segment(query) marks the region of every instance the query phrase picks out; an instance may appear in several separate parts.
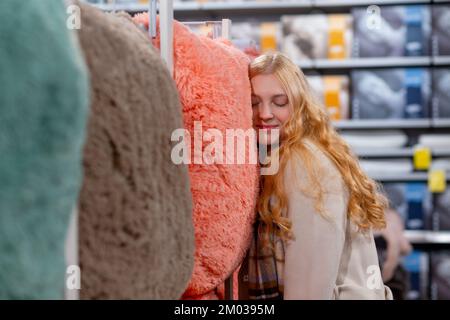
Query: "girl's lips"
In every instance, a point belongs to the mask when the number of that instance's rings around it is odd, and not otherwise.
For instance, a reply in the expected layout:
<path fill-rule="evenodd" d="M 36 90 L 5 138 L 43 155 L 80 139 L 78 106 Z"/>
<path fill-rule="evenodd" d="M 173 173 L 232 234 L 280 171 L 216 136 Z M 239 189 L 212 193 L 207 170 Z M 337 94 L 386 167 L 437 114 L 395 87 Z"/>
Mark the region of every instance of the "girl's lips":
<path fill-rule="evenodd" d="M 260 129 L 272 129 L 279 128 L 278 126 L 272 125 L 274 126 L 264 125 L 258 125 L 257 128 Z"/>

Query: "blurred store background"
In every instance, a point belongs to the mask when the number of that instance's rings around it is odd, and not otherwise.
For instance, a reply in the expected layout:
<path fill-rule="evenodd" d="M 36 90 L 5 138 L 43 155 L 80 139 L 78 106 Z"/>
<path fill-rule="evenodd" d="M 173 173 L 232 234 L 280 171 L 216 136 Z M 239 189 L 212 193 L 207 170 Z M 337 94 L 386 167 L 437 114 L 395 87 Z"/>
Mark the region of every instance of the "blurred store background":
<path fill-rule="evenodd" d="M 404 257 L 389 281 L 398 298 L 411 299 L 450 299 L 450 190 L 447 186 L 450 174 L 450 1 L 412 0 L 335 0 L 223 1 L 201 0 L 183 1 L 174 1 L 174 19 L 184 22 L 232 20 L 231 37 L 234 44 L 252 57 L 269 50 L 281 50 L 295 61 L 307 76 L 318 97 L 329 111 L 334 123 L 359 157 L 363 166 L 372 177 L 383 184 L 392 209 L 401 219 L 405 230 L 403 234 L 413 247 Z M 149 2 L 144 0 L 89 0 L 104 11 L 124 11 L 136 13 L 148 10 Z M 209 24 L 193 24 L 198 32 L 208 33 L 212 31 Z M 377 241 L 380 251 L 380 261 L 384 260 L 386 242 Z"/>

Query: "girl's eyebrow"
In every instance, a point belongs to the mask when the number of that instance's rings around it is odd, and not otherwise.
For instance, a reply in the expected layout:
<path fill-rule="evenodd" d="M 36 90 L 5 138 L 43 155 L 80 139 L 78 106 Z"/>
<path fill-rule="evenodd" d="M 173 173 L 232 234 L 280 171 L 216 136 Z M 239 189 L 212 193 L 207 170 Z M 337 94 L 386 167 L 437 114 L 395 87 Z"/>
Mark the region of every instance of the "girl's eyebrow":
<path fill-rule="evenodd" d="M 285 94 L 278 94 L 271 96 L 271 98 L 287 97 L 287 95 Z M 257 98 L 259 98 L 259 96 L 253 93 L 252 92 L 251 96 Z"/>

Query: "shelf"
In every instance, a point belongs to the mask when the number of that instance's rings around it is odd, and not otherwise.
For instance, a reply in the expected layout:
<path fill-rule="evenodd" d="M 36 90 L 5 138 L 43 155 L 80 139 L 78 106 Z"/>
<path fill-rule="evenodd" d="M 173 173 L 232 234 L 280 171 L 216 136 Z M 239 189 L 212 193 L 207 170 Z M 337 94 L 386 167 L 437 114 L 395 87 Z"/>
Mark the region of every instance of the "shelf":
<path fill-rule="evenodd" d="M 380 182 L 427 182 L 428 180 L 428 173 L 426 172 L 415 172 L 407 173 L 393 174 L 395 173 L 383 174 L 378 173 L 376 174 L 371 174 L 369 171 L 368 173 L 371 178 Z"/>
<path fill-rule="evenodd" d="M 450 231 L 435 231 L 413 230 L 405 230 L 404 233 L 405 237 L 413 244 L 450 244 Z"/>
<path fill-rule="evenodd" d="M 425 119 L 360 119 L 334 121 L 333 123 L 336 128 L 341 130 L 350 129 L 388 129 L 386 128 L 395 129 L 415 129 L 438 128 L 450 128 L 450 118 L 434 119 L 430 119 L 427 118 Z"/>
<path fill-rule="evenodd" d="M 433 56 L 432 59 L 433 64 L 439 66 L 441 66 L 450 65 L 450 56 Z"/>
<path fill-rule="evenodd" d="M 323 59 L 299 61 L 297 63 L 298 66 L 303 69 L 346 69 L 361 68 L 406 67 L 426 67 L 431 65 L 432 58 L 427 56 L 425 57 L 397 57 L 375 58 L 353 58 L 342 60 L 333 60 Z"/>
<path fill-rule="evenodd" d="M 192 1 L 194 2 L 178 2 L 173 4 L 174 13 L 204 12 L 213 11 L 235 11 L 239 12 L 244 11 L 267 11 L 279 9 L 283 10 L 302 9 L 309 9 L 313 8 L 312 0 L 302 0 L 304 1 L 288 2 L 207 2 L 203 3 Z M 149 4 L 134 4 L 117 4 L 115 7 L 111 4 L 93 4 L 104 11 L 123 10 L 129 12 L 139 12 L 148 10 Z"/>
<path fill-rule="evenodd" d="M 432 124 L 432 127 L 439 128 L 450 128 L 450 118 L 445 118 L 437 119 L 439 118 L 435 118 L 431 120 Z"/>
<path fill-rule="evenodd" d="M 314 64 L 314 61 L 312 60 L 305 60 L 301 62 L 299 62 L 297 63 L 298 67 L 300 67 L 302 69 L 314 69 L 316 68 Z"/>
<path fill-rule="evenodd" d="M 112 4 L 101 4 L 89 3 L 92 5 L 104 11 L 116 11 L 137 12 L 147 11 L 149 9 L 149 5 L 144 4 L 134 3 Z"/>
<path fill-rule="evenodd" d="M 375 158 L 393 158 L 410 157 L 414 157 L 414 148 L 372 148 L 368 149 L 356 148 L 352 150 L 354 150 L 355 154 L 360 157 Z M 446 148 L 431 148 L 432 157 L 450 157 L 450 149 Z"/>
<path fill-rule="evenodd" d="M 385 158 L 408 157 L 412 157 L 413 155 L 413 149 L 411 148 L 385 149 L 387 148 L 375 148 L 365 149 L 356 148 L 352 149 L 356 152 L 354 153 L 360 157 L 365 157 L 369 158 L 372 157 Z"/>
<path fill-rule="evenodd" d="M 233 1 L 205 2 L 203 3 L 194 1 L 190 2 L 177 2 L 173 4 L 174 12 L 186 13 L 190 12 L 227 11 L 225 12 L 235 11 L 239 13 L 243 11 L 266 11 L 269 13 L 273 10 L 317 9 L 354 7 L 355 6 L 384 5 L 419 4 L 429 4 L 432 0 L 373 0 L 369 1 L 363 0 L 305 0 L 272 2 L 268 1 L 258 1 L 253 1 L 243 2 Z M 105 11 L 119 11 L 138 12 L 148 10 L 148 4 L 133 3 L 123 4 L 92 4 Z M 285 13 L 291 13 L 287 11 Z"/>
<path fill-rule="evenodd" d="M 239 1 L 223 1 L 198 3 L 198 10 L 211 11 L 247 10 L 274 9 L 295 9 L 300 8 L 321 9 L 328 8 L 349 7 L 362 6 L 366 7 L 372 5 L 390 5 L 413 4 L 430 4 L 432 0 L 297 0 L 275 1 L 256 1 L 241 2 Z M 189 6 L 189 2 L 185 3 L 174 3 L 174 11 L 178 10 L 183 11 L 192 10 Z"/>
<path fill-rule="evenodd" d="M 406 173 L 408 172 L 398 173 L 382 173 L 378 172 L 376 173 L 368 171 L 367 170 L 367 174 L 374 180 L 381 182 L 428 182 L 428 172 L 412 172 Z M 450 181 L 450 177 L 446 177 L 446 181 L 448 182 Z"/>
<path fill-rule="evenodd" d="M 368 149 L 354 149 L 354 152 L 360 157 L 364 157 L 369 158 L 373 157 L 382 158 L 387 158 L 408 157 L 412 157 L 414 153 L 414 152 L 412 148 L 391 149 L 379 148 L 372 148 Z"/>
<path fill-rule="evenodd" d="M 413 119 L 409 120 L 401 119 L 395 120 L 397 119 L 381 119 L 379 120 L 343 120 L 334 122 L 335 127 L 338 129 L 375 129 L 398 128 L 431 128 L 431 119 Z"/>
<path fill-rule="evenodd" d="M 186 2 L 184 3 L 173 3 L 174 11 L 174 12 L 179 11 L 192 11 L 201 10 L 201 3 L 195 2 Z"/>
<path fill-rule="evenodd" d="M 199 5 L 199 9 L 206 11 L 216 10 L 220 11 L 239 10 L 249 10 L 272 9 L 285 9 L 308 8 L 313 8 L 313 1 L 309 0 L 297 0 L 299 1 L 267 2 L 268 1 L 262 2 L 255 1 L 243 2 L 235 2 L 231 1 L 227 2 L 206 2 Z M 182 3 L 177 3 L 177 5 L 174 4 L 174 10 L 183 10 L 186 4 Z"/>
<path fill-rule="evenodd" d="M 227 1 L 196 3 L 198 5 L 197 10 L 210 11 L 222 11 L 257 10 L 265 9 L 269 10 L 284 9 L 297 9 L 301 8 L 310 9 L 320 9 L 331 8 L 348 7 L 378 5 L 389 5 L 412 4 L 427 4 L 431 3 L 431 0 L 297 0 L 275 1 L 256 1 L 241 2 L 239 1 Z M 189 7 L 189 3 L 174 3 L 174 11 L 185 11 L 196 10 Z"/>
<path fill-rule="evenodd" d="M 412 4 L 427 4 L 431 3 L 431 0 L 374 0 L 370 1 L 360 0 L 314 0 L 314 6 L 318 8 L 325 7 L 348 7 L 359 6 L 382 5 L 391 5 Z"/>

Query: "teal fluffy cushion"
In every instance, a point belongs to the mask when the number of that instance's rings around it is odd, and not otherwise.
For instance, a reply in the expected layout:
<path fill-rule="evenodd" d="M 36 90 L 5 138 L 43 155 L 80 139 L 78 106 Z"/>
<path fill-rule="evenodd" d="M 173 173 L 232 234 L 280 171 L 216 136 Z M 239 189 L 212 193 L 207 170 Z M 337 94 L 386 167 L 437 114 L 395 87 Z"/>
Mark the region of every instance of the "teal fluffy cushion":
<path fill-rule="evenodd" d="M 65 269 L 65 254 L 64 250 L 70 214 L 75 206 L 81 182 L 81 157 L 88 106 L 88 80 L 85 67 L 73 35 L 66 27 L 66 11 L 62 0 L 33 0 L 29 1 L 1 0 L 0 5 L 0 240 L 0 299 L 64 299 Z"/>

